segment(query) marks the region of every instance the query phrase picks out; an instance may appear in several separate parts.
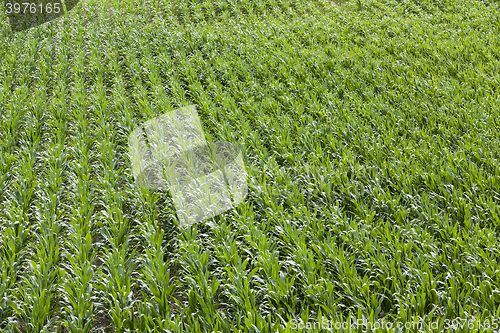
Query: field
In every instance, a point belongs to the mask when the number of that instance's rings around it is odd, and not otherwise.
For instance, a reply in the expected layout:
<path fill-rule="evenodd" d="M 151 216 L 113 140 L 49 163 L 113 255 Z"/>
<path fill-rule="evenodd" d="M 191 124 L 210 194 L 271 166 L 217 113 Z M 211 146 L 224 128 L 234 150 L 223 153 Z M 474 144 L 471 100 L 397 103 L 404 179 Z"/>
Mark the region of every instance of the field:
<path fill-rule="evenodd" d="M 485 325 L 500 327 L 500 90 L 500 2 L 492 0 L 355 0 L 339 3 L 328 0 L 172 0 L 144 1 L 83 0 L 65 17 L 23 32 L 12 33 L 5 16 L 0 16 L 0 318 L 1 332 L 297 332 L 308 323 L 316 333 L 328 330 L 317 323 L 344 323 L 357 320 L 423 324 L 403 331 L 489 331 Z M 241 206 L 189 228 L 180 228 L 169 191 L 139 189 L 134 183 L 127 146 L 128 134 L 139 124 L 158 115 L 195 103 L 209 142 L 224 141 L 243 145 L 250 192 Z M 468 321 L 463 329 L 449 326 L 459 318 Z"/>

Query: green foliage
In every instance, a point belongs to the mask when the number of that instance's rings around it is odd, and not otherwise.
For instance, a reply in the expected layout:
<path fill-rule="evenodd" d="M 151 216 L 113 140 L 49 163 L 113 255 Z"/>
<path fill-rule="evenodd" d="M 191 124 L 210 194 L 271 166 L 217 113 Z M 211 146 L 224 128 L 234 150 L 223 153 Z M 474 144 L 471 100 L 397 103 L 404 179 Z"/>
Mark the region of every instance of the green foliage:
<path fill-rule="evenodd" d="M 248 0 L 98 1 L 82 1 L 65 17 L 14 35 L 7 24 L 0 25 L 0 271 L 0 330 L 8 332 L 293 332 L 292 320 L 307 322 L 365 320 L 440 322 L 437 331 L 444 331 L 445 320 L 457 318 L 498 319 L 500 315 L 500 217 L 499 64 L 499 3 L 494 1 L 401 1 L 397 0 L 349 1 Z M 238 208 L 187 229 L 179 228 L 170 193 L 136 188 L 128 159 L 127 135 L 138 123 L 188 104 L 196 104 L 209 141 L 238 142 L 243 148 L 249 179 L 249 196 Z"/>

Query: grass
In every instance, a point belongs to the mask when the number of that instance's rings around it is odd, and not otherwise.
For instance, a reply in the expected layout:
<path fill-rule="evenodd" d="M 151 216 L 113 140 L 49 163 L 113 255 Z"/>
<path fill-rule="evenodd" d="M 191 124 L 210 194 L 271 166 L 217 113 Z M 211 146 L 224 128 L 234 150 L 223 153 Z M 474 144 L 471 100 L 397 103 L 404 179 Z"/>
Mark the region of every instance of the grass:
<path fill-rule="evenodd" d="M 476 324 L 500 318 L 500 222 L 499 115 L 500 14 L 499 2 L 450 0 L 403 1 L 387 0 L 333 2 L 324 0 L 97 1 L 84 0 L 67 17 L 24 32 L 12 34 L 5 18 L 0 30 L 0 326 L 4 332 L 238 332 L 293 332 L 292 321 L 313 322 L 359 320 L 395 322 L 424 321 L 424 331 L 443 331 L 453 318 L 474 319 Z M 187 229 L 180 228 L 169 192 L 141 190 L 134 185 L 127 148 L 127 136 L 138 123 L 188 104 L 196 104 L 208 141 L 243 143 L 249 182 L 249 196 L 238 208 Z M 489 331 L 476 325 L 475 331 Z"/>

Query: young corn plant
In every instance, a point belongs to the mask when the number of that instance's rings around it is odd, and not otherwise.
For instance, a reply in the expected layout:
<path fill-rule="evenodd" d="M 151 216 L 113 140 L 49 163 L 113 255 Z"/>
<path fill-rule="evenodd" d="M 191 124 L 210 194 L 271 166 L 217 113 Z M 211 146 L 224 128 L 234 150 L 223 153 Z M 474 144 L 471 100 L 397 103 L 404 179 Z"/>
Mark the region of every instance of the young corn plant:
<path fill-rule="evenodd" d="M 121 191 L 120 176 L 122 168 L 116 150 L 115 135 L 112 130 L 112 124 L 116 123 L 116 119 L 106 99 L 106 89 L 104 78 L 103 67 L 97 65 L 98 74 L 94 86 L 92 105 L 95 113 L 98 157 L 100 163 L 97 176 L 97 183 L 101 197 L 99 203 L 103 210 L 101 215 L 102 221 L 101 228 L 98 232 L 104 247 L 101 253 L 103 265 L 99 278 L 99 288 L 105 300 L 102 311 L 106 310 L 105 314 L 113 324 L 114 329 L 118 332 L 123 332 L 136 329 L 137 324 L 135 314 L 135 308 L 137 287 L 132 278 L 137 266 L 136 257 L 136 249 L 130 246 L 130 217 L 124 209 L 127 192 Z M 98 62 L 98 58 L 93 60 Z"/>
<path fill-rule="evenodd" d="M 64 283 L 59 287 L 63 296 L 64 312 L 62 316 L 62 325 L 70 332 L 90 332 L 94 327 L 95 323 L 96 309 L 99 304 L 96 300 L 96 276 L 95 260 L 96 256 L 95 231 L 95 209 L 96 193 L 92 177 L 91 152 L 93 141 L 90 132 L 90 119 L 88 109 L 88 105 L 84 96 L 85 86 L 84 78 L 80 77 L 75 83 L 70 92 L 75 102 L 70 105 L 63 102 L 63 108 L 57 116 L 64 120 L 59 129 L 62 133 L 71 132 L 76 134 L 70 139 L 62 136 L 63 142 L 68 141 L 71 148 L 68 153 L 68 164 L 67 168 L 70 191 L 68 195 L 69 205 L 72 209 L 68 215 L 67 226 L 68 235 L 66 239 L 64 268 L 65 272 Z M 77 55 L 75 61 L 74 76 L 80 71 L 84 65 L 83 57 Z M 68 112 L 64 110 L 69 107 L 73 109 Z"/>

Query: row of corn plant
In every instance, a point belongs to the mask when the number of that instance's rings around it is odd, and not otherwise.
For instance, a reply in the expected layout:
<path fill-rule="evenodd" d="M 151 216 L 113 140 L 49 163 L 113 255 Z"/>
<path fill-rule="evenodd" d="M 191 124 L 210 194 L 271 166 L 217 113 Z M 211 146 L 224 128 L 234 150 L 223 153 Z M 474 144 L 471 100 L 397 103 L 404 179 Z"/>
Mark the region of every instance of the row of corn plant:
<path fill-rule="evenodd" d="M 22 327 L 29 332 L 46 332 L 51 331 L 56 323 L 58 307 L 57 300 L 57 288 L 60 277 L 60 271 L 58 266 L 60 261 L 60 248 L 59 237 L 62 231 L 61 216 L 58 205 L 61 198 L 61 167 L 60 158 L 61 150 L 56 148 L 45 151 L 46 155 L 42 156 L 42 145 L 44 145 L 45 123 L 47 117 L 44 106 L 47 100 L 45 91 L 37 91 L 28 103 L 25 113 L 23 137 L 20 141 L 19 162 L 21 170 L 16 181 L 15 200 L 22 205 L 24 214 L 33 223 L 30 234 L 32 240 L 29 258 L 25 264 L 22 275 L 13 294 L 15 300 L 13 305 L 18 320 L 15 326 Z M 42 160 L 47 160 L 47 165 L 41 165 Z"/>
<path fill-rule="evenodd" d="M 16 176 L 12 172 L 12 168 L 17 160 L 16 155 L 19 139 L 22 134 L 21 125 L 25 109 L 17 107 L 19 101 L 27 101 L 28 91 L 25 86 L 12 89 L 11 84 L 15 76 L 14 70 L 6 70 L 2 77 L 1 100 L 1 128 L 0 132 L 1 140 L 1 190 L 0 195 L 3 208 L 1 219 L 1 234 L 0 239 L 1 253 L 0 261 L 1 269 L 0 292 L 2 299 L 0 314 L 0 322 L 3 328 L 8 324 L 13 313 L 12 304 L 12 294 L 19 275 L 22 264 L 25 260 L 26 252 L 25 252 L 29 239 L 30 224 L 21 206 L 13 200 L 13 192 L 5 190 L 15 185 L 23 186 L 16 181 Z M 15 54 L 6 54 L 3 58 L 3 68 L 10 69 L 15 68 Z"/>
<path fill-rule="evenodd" d="M 137 216 L 139 220 L 144 222 L 139 224 L 136 230 L 144 251 L 140 258 L 139 280 L 141 281 L 141 293 L 143 301 L 138 312 L 142 319 L 140 323 L 142 329 L 147 331 L 166 330 L 183 330 L 175 313 L 176 302 L 173 296 L 175 289 L 171 272 L 175 271 L 173 260 L 174 254 L 167 252 L 173 248 L 167 245 L 172 239 L 172 232 L 168 230 L 174 228 L 175 214 L 172 209 L 172 202 L 165 201 L 166 193 L 143 189 L 139 189 L 134 200 L 137 206 Z M 142 84 L 137 81 L 132 94 L 134 100 L 141 110 L 140 119 L 149 119 L 171 109 L 170 101 L 166 97 L 166 89 L 160 81 L 159 73 L 161 69 L 157 67 L 147 48 L 140 62 L 138 58 L 128 58 L 127 68 L 142 67 L 148 75 L 145 80 L 150 88 L 151 95 L 155 97 L 156 102 L 152 103 Z M 121 94 L 125 93 L 122 89 Z"/>
<path fill-rule="evenodd" d="M 101 216 L 102 222 L 100 226 L 99 235 L 102 240 L 103 246 L 100 256 L 103 266 L 99 279 L 99 286 L 104 303 L 102 309 L 116 332 L 123 332 L 137 329 L 135 317 L 137 282 L 134 277 L 137 265 L 137 248 L 133 245 L 130 231 L 132 220 L 129 213 L 124 209 L 128 193 L 122 185 L 123 163 L 126 149 L 118 150 L 117 142 L 119 133 L 113 129 L 116 122 L 117 116 L 108 100 L 108 88 L 105 76 L 107 68 L 102 65 L 102 54 L 96 52 L 89 60 L 95 66 L 96 76 L 92 80 L 92 107 L 95 114 L 96 123 L 97 153 L 99 164 L 96 173 L 100 196 Z M 113 69 L 118 69 L 116 63 Z M 118 78 L 119 72 L 114 73 Z"/>
<path fill-rule="evenodd" d="M 91 134 L 92 126 L 88 100 L 86 96 L 85 78 L 82 74 L 86 63 L 85 53 L 82 47 L 72 55 L 66 54 L 64 61 L 70 61 L 75 64 L 68 74 L 75 78 L 71 87 L 66 86 L 66 96 L 71 96 L 71 101 L 66 101 L 63 117 L 63 127 L 59 130 L 70 133 L 67 144 L 70 174 L 67 176 L 69 189 L 68 198 L 71 211 L 68 215 L 67 228 L 67 236 L 65 244 L 65 261 L 63 266 L 65 270 L 65 279 L 60 288 L 63 296 L 64 311 L 62 323 L 66 330 L 70 332 L 89 332 L 94 328 L 97 309 L 100 303 L 96 295 L 97 276 L 96 261 L 97 249 L 95 238 L 97 224 L 95 215 L 96 195 L 92 149 L 94 145 L 94 135 Z"/>

